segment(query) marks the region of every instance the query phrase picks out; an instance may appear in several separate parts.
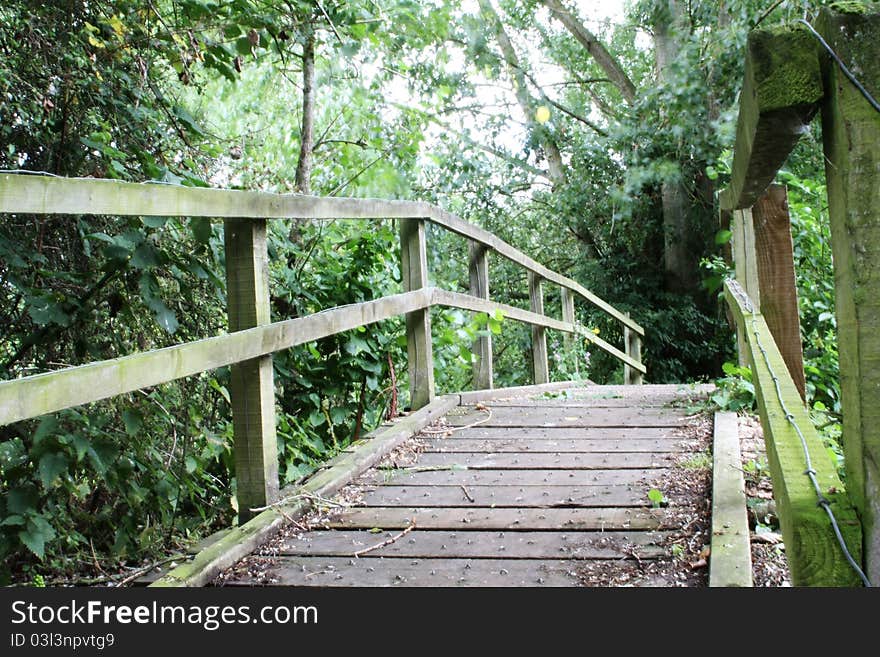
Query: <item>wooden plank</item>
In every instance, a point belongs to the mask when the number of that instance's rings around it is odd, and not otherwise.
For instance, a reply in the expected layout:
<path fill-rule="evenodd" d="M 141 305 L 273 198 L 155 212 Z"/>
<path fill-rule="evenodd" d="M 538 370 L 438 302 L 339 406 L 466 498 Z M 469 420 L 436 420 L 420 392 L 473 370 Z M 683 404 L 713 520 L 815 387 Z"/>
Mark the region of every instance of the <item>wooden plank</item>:
<path fill-rule="evenodd" d="M 448 453 L 427 452 L 420 455 L 418 464 L 425 467 L 457 465 L 474 469 L 547 469 L 554 468 L 564 470 L 587 470 L 611 468 L 617 469 L 638 468 L 662 468 L 672 466 L 676 454 L 659 452 L 655 453 L 553 453 L 479 453 L 457 452 Z"/>
<path fill-rule="evenodd" d="M 737 418 L 736 413 L 716 413 L 714 422 L 713 455 L 712 530 L 711 542 L 710 587 L 752 587 L 752 565 L 748 523 Z"/>
<path fill-rule="evenodd" d="M 633 485 L 601 486 L 579 486 L 575 485 L 535 487 L 531 486 L 469 486 L 465 488 L 458 486 L 412 487 L 383 485 L 364 495 L 363 504 L 374 506 L 411 506 L 430 507 L 479 506 L 548 508 L 553 507 L 644 507 L 648 502 L 646 487 Z"/>
<path fill-rule="evenodd" d="M 364 557 L 359 559 L 344 557 L 280 557 L 271 569 L 276 579 L 272 584 L 302 587 L 452 587 L 460 586 L 507 587 L 546 586 L 558 587 L 579 585 L 574 563 L 567 560 L 441 559 L 388 559 Z M 244 578 L 227 582 L 225 586 L 236 585 L 252 586 L 259 582 Z"/>
<path fill-rule="evenodd" d="M 410 393 L 410 405 L 412 409 L 419 409 L 431 402 L 435 395 L 430 309 L 416 309 L 406 314 L 406 331 Z M 425 227 L 424 221 L 418 221 L 404 221 L 400 223 L 401 271 L 404 291 L 408 292 L 428 287 Z"/>
<path fill-rule="evenodd" d="M 221 538 L 199 553 L 193 560 L 179 566 L 150 585 L 159 587 L 204 586 L 220 572 L 251 552 L 270 537 L 292 518 L 301 517 L 309 508 L 308 500 L 288 496 L 304 491 L 323 497 L 329 497 L 361 474 L 405 440 L 446 412 L 457 401 L 454 397 L 444 396 L 392 426 L 374 431 L 368 436 L 370 440 L 363 442 L 355 458 L 317 473 L 300 488 L 292 487 L 284 490 L 278 503 L 263 511 L 245 523 L 232 528 Z"/>
<path fill-rule="evenodd" d="M 500 389 L 467 391 L 460 393 L 461 404 L 471 404 L 493 400 L 520 397 L 524 395 L 538 395 L 553 394 L 566 390 L 565 394 L 573 394 L 575 390 L 585 386 L 595 385 L 588 381 L 563 381 L 537 385 L 518 386 Z"/>
<path fill-rule="evenodd" d="M 441 305 L 455 307 L 476 312 L 485 312 L 489 313 L 500 311 L 504 317 L 536 326 L 541 326 L 567 332 L 572 332 L 576 333 L 621 361 L 642 372 L 646 371 L 643 365 L 590 331 L 580 326 L 567 324 L 561 321 L 508 305 L 475 298 L 468 295 L 437 289 L 434 293 L 434 302 Z"/>
<path fill-rule="evenodd" d="M 492 454 L 515 452 L 563 453 L 568 452 L 587 453 L 591 452 L 606 453 L 635 452 L 679 452 L 688 451 L 687 447 L 683 446 L 681 440 L 671 439 L 653 440 L 649 439 L 612 441 L 579 439 L 501 439 L 488 443 L 484 440 L 473 440 L 469 439 L 453 440 L 434 439 L 426 441 L 427 451 L 442 452 L 480 452 Z"/>
<path fill-rule="evenodd" d="M 877 246 L 880 242 L 880 124 L 878 113 L 843 74 L 836 64 L 823 55 L 822 66 L 827 96 L 822 108 L 823 137 L 834 265 L 843 424 L 843 440 L 847 488 L 863 522 L 866 575 L 876 587 L 880 583 L 880 294 L 880 272 Z M 880 98 L 880 9 L 876 3 L 841 3 L 820 13 L 817 28 L 874 99 Z"/>
<path fill-rule="evenodd" d="M 326 528 L 352 529 L 359 528 L 366 529 L 379 528 L 387 530 L 406 528 L 414 522 L 421 530 L 515 530 L 529 532 L 543 530 L 584 531 L 596 530 L 601 531 L 673 529 L 680 527 L 681 519 L 668 509 L 615 508 L 552 508 L 548 509 L 518 508 L 361 507 L 348 509 L 325 523 Z"/>
<path fill-rule="evenodd" d="M 750 31 L 746 48 L 745 75 L 741 94 L 735 147 L 730 184 L 720 195 L 721 206 L 725 210 L 750 208 L 770 183 L 816 113 L 824 93 L 819 67 L 816 42 L 806 29 L 796 26 L 787 29 L 776 28 Z"/>
<path fill-rule="evenodd" d="M 187 187 L 173 185 L 132 183 L 102 179 L 61 178 L 11 174 L 0 174 L 0 213 L 77 214 L 100 214 L 126 216 L 197 216 L 215 218 L 235 217 L 265 219 L 295 217 L 309 219 L 425 219 L 490 248 L 501 255 L 550 281 L 573 290 L 594 305 L 643 336 L 643 328 L 577 282 L 548 269 L 489 232 L 425 202 L 351 198 L 323 197 Z"/>
<path fill-rule="evenodd" d="M 461 414 L 450 414 L 447 419 L 451 426 L 463 426 L 482 420 L 481 427 L 652 427 L 680 426 L 685 422 L 686 414 L 675 409 L 655 408 L 594 408 L 516 407 L 500 407 L 494 408 L 490 406 L 492 413 L 490 418 L 483 410 L 468 410 L 463 408 Z"/>
<path fill-rule="evenodd" d="M 546 338 L 546 333 L 543 327 L 538 325 L 532 325 L 531 332 L 531 347 L 534 384 L 549 383 L 549 369 Z M 544 305 L 542 279 L 532 272 L 528 273 L 530 308 L 531 312 L 540 316 L 544 316 Z"/>
<path fill-rule="evenodd" d="M 636 555 L 641 559 L 653 559 L 666 555 L 669 551 L 663 544 L 669 537 L 669 532 L 589 532 L 541 531 L 531 532 L 423 530 L 417 528 L 398 540 L 368 553 L 370 557 L 420 559 L 443 558 L 516 559 L 558 559 L 562 557 L 575 560 L 594 559 L 621 559 Z M 327 556 L 352 557 L 357 552 L 378 545 L 400 533 L 395 531 L 377 532 L 351 530 L 310 531 L 285 540 L 277 551 L 280 556 Z"/>
<path fill-rule="evenodd" d="M 490 296 L 489 285 L 488 250 L 484 245 L 469 240 L 469 273 L 470 295 L 477 298 L 488 300 Z M 473 364 L 473 385 L 476 390 L 493 389 L 493 362 L 492 339 L 491 332 L 481 336 L 475 340 L 472 349 L 477 361 Z"/>
<path fill-rule="evenodd" d="M 272 355 L 264 356 L 232 365 L 230 379 L 230 401 L 233 417 L 236 488 L 240 525 L 255 515 L 251 508 L 264 507 L 277 499 L 279 486 Z M 231 333 L 271 323 L 270 309 L 266 220 L 226 219 L 225 224 L 225 252 L 227 289 L 228 326 Z"/>
<path fill-rule="evenodd" d="M 857 585 L 859 581 L 840 548 L 825 510 L 819 506 L 817 494 L 805 472 L 806 459 L 800 437 L 786 417 L 783 403 L 803 435 L 822 495 L 831 502 L 847 544 L 857 560 L 861 557 L 861 532 L 858 518 L 848 498 L 826 449 L 816 432 L 762 316 L 755 312 L 741 287 L 734 280 L 725 282 L 725 296 L 736 320 L 738 329 L 746 338 L 752 375 L 767 451 L 776 502 L 793 583 L 797 585 L 831 586 L 836 585 Z M 777 392 L 777 381 L 782 400 Z"/>
<path fill-rule="evenodd" d="M 467 469 L 462 466 L 457 469 L 452 467 L 446 470 L 419 470 L 417 465 L 415 469 L 380 470 L 370 475 L 367 479 L 370 483 L 400 486 L 481 486 L 504 485 L 516 486 L 577 485 L 629 485 L 649 482 L 670 474 L 668 469 L 651 468 L 572 470 L 568 471 L 559 469 Z"/>
<path fill-rule="evenodd" d="M 493 441 L 514 439 L 547 440 L 574 439 L 618 442 L 622 440 L 634 441 L 635 440 L 682 439 L 676 427 L 517 427 L 495 427 L 479 426 L 455 431 L 450 435 L 440 434 L 446 441 L 475 440 Z"/>
<path fill-rule="evenodd" d="M 431 302 L 431 289 L 423 289 L 412 292 L 329 310 L 303 318 L 294 319 L 153 351 L 32 376 L 0 383 L 0 425 L 6 424 L 171 381 L 205 371 L 270 354 L 277 351 L 429 306 Z"/>
<path fill-rule="evenodd" d="M 793 257 L 793 245 L 788 207 L 786 186 L 781 185 L 771 185 L 757 201 L 752 211 L 755 246 L 755 257 L 760 297 L 759 310 L 764 317 L 785 361 L 792 379 L 798 389 L 802 400 L 806 401 L 806 388 L 800 327 L 798 299 Z"/>

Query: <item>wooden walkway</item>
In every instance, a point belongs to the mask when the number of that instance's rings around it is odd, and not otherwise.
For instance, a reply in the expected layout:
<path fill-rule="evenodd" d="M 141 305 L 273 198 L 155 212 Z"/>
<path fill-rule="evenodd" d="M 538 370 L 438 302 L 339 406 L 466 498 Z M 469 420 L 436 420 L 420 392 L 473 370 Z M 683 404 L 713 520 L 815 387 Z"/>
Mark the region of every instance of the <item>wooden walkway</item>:
<path fill-rule="evenodd" d="M 214 583 L 225 585 L 276 584 L 298 586 L 569 586 L 615 581 L 602 571 L 627 572 L 644 568 L 648 562 L 696 553 L 709 536 L 696 536 L 705 500 L 679 496 L 675 482 L 709 464 L 694 457 L 708 449 L 707 416 L 693 417 L 693 400 L 705 397 L 706 387 L 670 386 L 593 387 L 541 397 L 495 400 L 457 408 L 407 442 L 338 495 L 343 507 L 328 506 L 289 526 L 263 548 L 224 572 Z M 657 586 L 676 584 L 670 573 L 641 579 Z M 662 507 L 654 507 L 647 494 L 655 488 L 668 497 Z"/>

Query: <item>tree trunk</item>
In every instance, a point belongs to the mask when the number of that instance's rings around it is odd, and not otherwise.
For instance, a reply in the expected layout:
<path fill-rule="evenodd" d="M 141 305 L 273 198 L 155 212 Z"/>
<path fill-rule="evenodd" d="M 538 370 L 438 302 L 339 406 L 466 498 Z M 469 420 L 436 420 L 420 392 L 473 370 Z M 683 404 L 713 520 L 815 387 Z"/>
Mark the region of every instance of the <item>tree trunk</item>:
<path fill-rule="evenodd" d="M 303 194 L 311 194 L 310 184 L 312 165 L 314 141 L 314 91 L 315 69 L 315 33 L 312 25 L 307 26 L 308 31 L 303 48 L 302 64 L 303 86 L 302 119 L 299 157 L 295 177 L 295 190 Z"/>
<path fill-rule="evenodd" d="M 689 209 L 688 194 L 681 177 L 677 180 L 663 182 L 661 191 L 664 235 L 664 262 L 667 288 L 671 291 L 682 292 L 694 292 L 698 283 L 697 264 L 690 247 L 691 239 L 691 231 L 689 225 Z M 676 29 L 680 25 L 681 8 L 677 0 L 667 0 L 665 10 L 658 12 L 654 30 L 656 71 L 658 81 L 661 85 L 669 82 L 671 66 L 681 45 L 676 35 Z"/>

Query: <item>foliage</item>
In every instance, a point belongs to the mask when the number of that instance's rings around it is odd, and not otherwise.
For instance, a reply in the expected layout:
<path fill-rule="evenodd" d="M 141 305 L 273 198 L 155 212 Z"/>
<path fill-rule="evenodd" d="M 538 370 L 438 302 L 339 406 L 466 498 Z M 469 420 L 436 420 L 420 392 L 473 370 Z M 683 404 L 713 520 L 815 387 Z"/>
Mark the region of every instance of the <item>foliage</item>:
<path fill-rule="evenodd" d="M 747 367 L 738 366 L 726 361 L 723 366 L 723 371 L 728 376 L 715 380 L 717 390 L 710 398 L 710 402 L 716 406 L 719 410 L 736 412 L 741 411 L 754 411 L 756 400 L 751 370 Z"/>

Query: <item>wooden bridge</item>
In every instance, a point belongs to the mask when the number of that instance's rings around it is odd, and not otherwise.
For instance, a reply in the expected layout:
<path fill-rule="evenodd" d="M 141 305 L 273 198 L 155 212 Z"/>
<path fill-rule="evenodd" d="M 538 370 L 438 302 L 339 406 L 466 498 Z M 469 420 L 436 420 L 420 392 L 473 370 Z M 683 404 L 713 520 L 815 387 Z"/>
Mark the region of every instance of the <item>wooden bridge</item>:
<path fill-rule="evenodd" d="M 277 581 L 299 585 L 563 585 L 583 583 L 584 565 L 649 560 L 671 549 L 669 537 L 684 529 L 672 506 L 655 509 L 646 492 L 662 488 L 684 452 L 706 446 L 679 432 L 690 412 L 680 402 L 705 395 L 706 388 L 639 386 L 646 372 L 641 356 L 642 326 L 573 280 L 550 270 L 483 229 L 426 203 L 330 198 L 6 174 L 0 176 L 0 213 L 207 217 L 225 222 L 229 333 L 171 347 L 0 383 L 0 424 L 8 424 L 230 365 L 240 524 L 188 562 L 158 580 L 161 585 L 203 585 L 275 535 Z M 862 567 L 875 582 L 880 580 L 879 408 L 880 306 L 876 276 L 880 238 L 880 117 L 804 28 L 750 35 L 731 183 L 721 195 L 722 215 L 732 222 L 737 280 L 726 282 L 726 299 L 738 329 L 741 359 L 751 365 L 793 582 L 804 585 L 859 585 Z M 399 315 L 405 315 L 413 414 L 358 441 L 301 486 L 279 491 L 275 428 L 272 353 Z M 790 234 L 777 228 L 784 205 L 770 182 L 820 106 L 822 110 L 836 275 L 847 475 L 846 490 L 812 425 L 797 386 L 800 349 L 792 347 L 791 310 L 794 291 Z M 269 316 L 267 221 L 289 219 L 399 220 L 403 293 L 273 324 Z M 491 337 L 478 338 L 473 392 L 435 395 L 430 317 L 434 305 L 495 314 L 531 325 L 534 388 L 493 390 Z M 748 585 L 748 531 L 734 450 L 715 444 L 715 508 L 711 561 L 717 584 Z M 546 337 L 548 329 L 581 336 L 621 361 L 627 386 L 611 388 L 550 383 Z M 825 10 L 816 25 L 830 47 L 857 68 L 869 89 L 880 90 L 878 14 L 850 9 Z M 429 287 L 426 222 L 468 239 L 470 295 Z M 528 270 L 530 310 L 497 303 L 489 299 L 488 257 L 501 256 Z M 575 322 L 575 299 L 599 309 L 621 324 L 624 344 L 615 347 Z M 326 519 L 325 528 L 297 534 L 298 518 L 353 482 L 359 484 L 342 512 Z M 544 315 L 544 285 L 560 288 L 562 318 Z M 245 567 L 226 572 L 224 582 L 252 584 L 262 580 Z M 418 459 L 399 463 L 394 450 L 407 449 Z"/>

